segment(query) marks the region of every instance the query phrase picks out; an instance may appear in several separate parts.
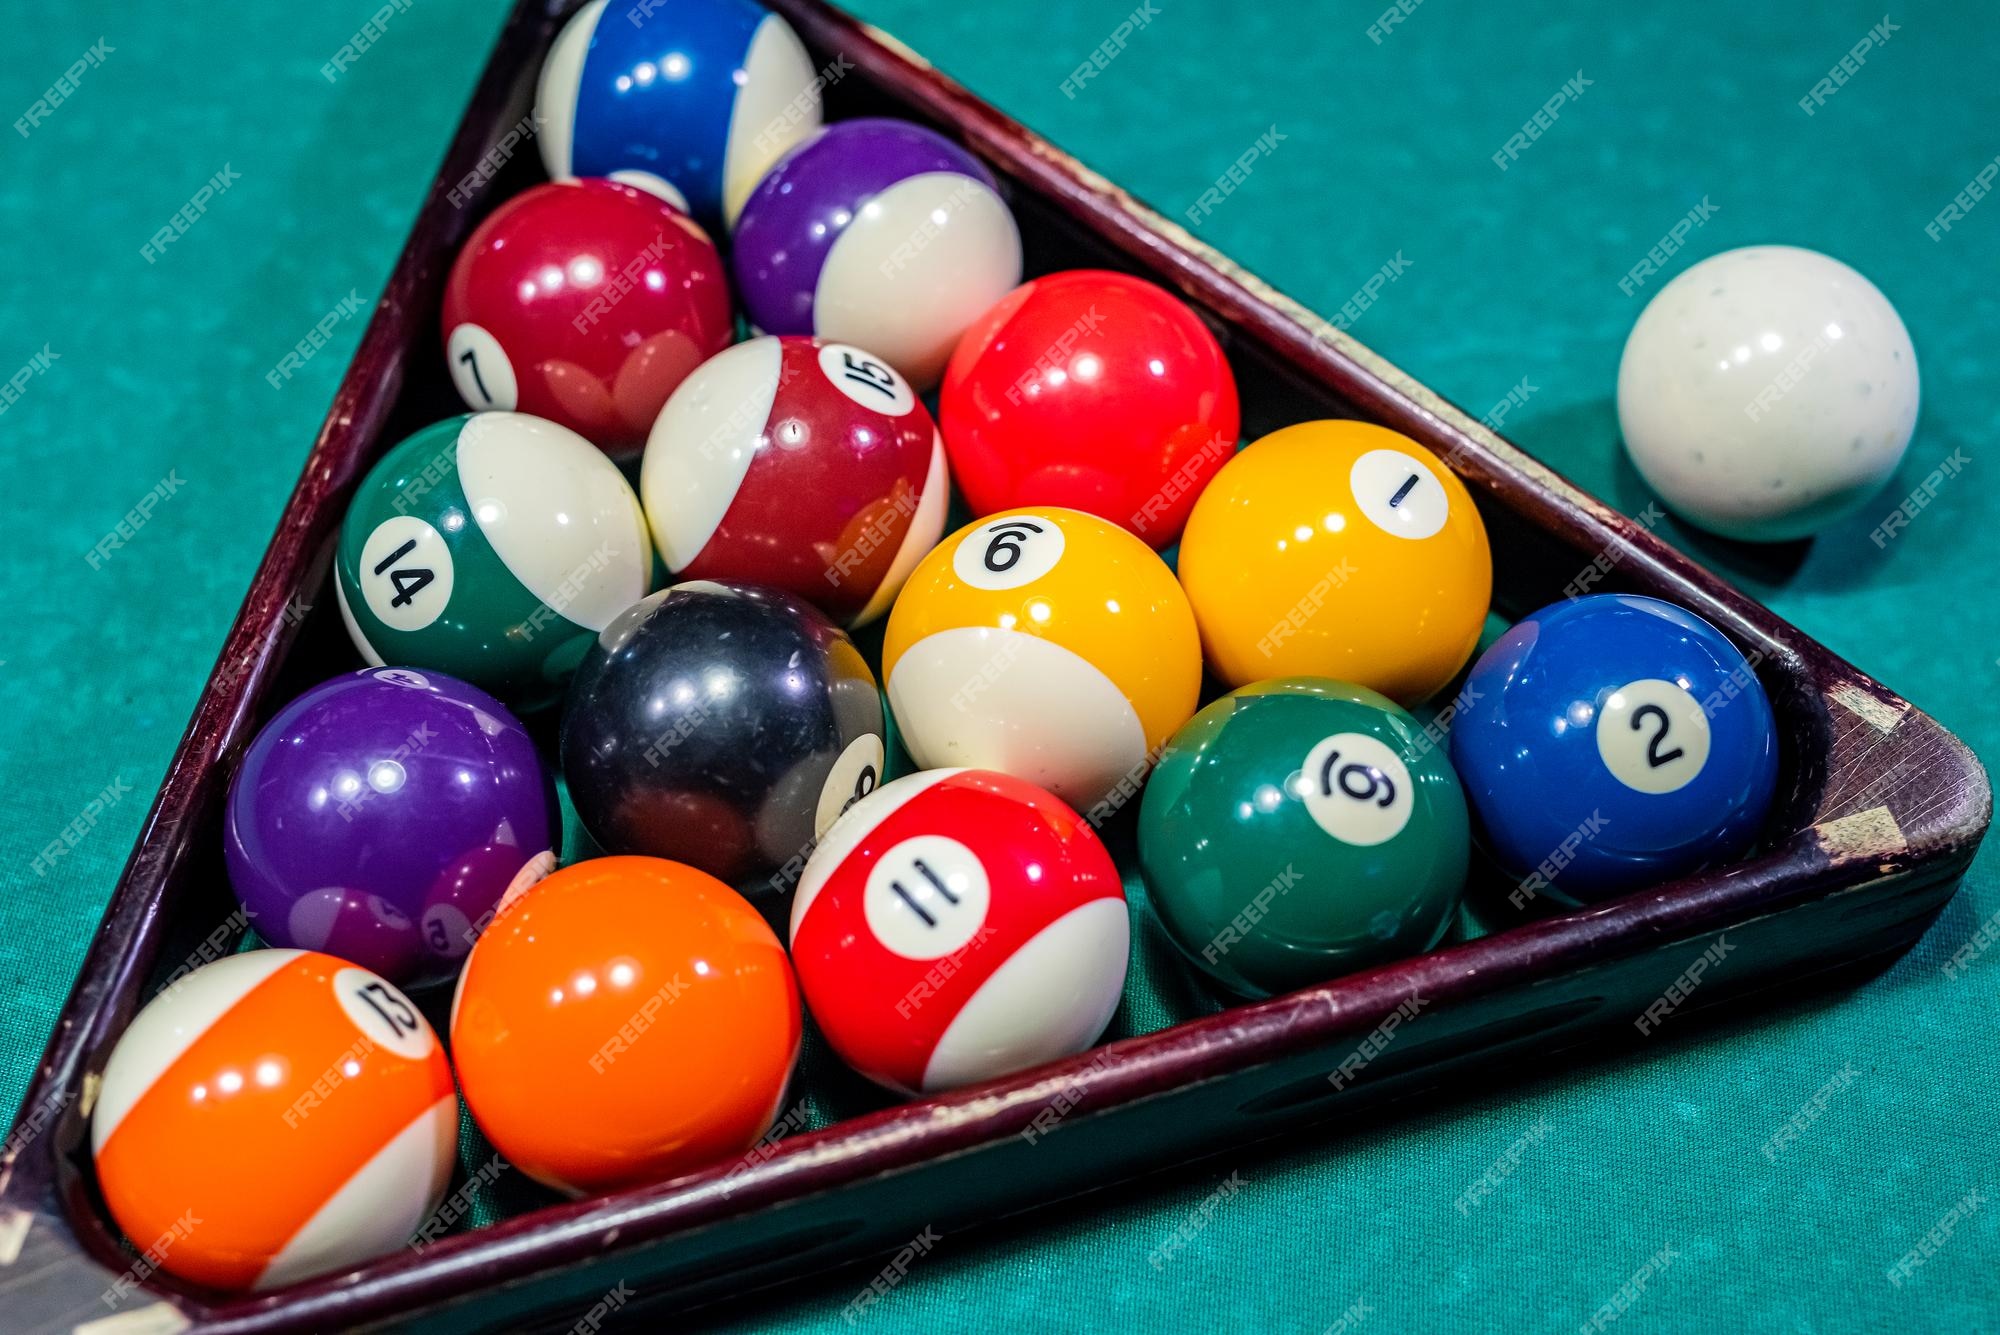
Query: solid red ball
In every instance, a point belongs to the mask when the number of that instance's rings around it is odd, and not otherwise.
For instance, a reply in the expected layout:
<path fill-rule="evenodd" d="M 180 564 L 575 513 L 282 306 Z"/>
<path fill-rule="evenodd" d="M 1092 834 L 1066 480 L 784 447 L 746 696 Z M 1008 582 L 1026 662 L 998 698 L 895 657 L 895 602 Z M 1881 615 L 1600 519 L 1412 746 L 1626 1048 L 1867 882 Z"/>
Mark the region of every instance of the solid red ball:
<path fill-rule="evenodd" d="M 635 453 L 667 397 L 696 366 L 729 344 L 734 331 L 724 266 L 712 241 L 700 226 L 666 200 L 633 186 L 607 180 L 585 179 L 536 186 L 500 206 L 472 235 L 452 267 L 444 298 L 442 327 L 449 370 L 462 399 L 473 409 L 514 409 L 566 425 L 615 455 Z"/>
<path fill-rule="evenodd" d="M 1025 283 L 968 328 L 948 365 L 940 391 L 940 425 L 953 474 L 977 516 L 1026 505 L 1053 505 L 1083 510 L 1122 525 L 1159 550 L 1176 541 L 1198 493 L 1235 450 L 1239 432 L 1239 400 L 1232 372 L 1215 337 L 1185 303 L 1152 283 L 1109 271 L 1081 270 L 1056 273 Z"/>

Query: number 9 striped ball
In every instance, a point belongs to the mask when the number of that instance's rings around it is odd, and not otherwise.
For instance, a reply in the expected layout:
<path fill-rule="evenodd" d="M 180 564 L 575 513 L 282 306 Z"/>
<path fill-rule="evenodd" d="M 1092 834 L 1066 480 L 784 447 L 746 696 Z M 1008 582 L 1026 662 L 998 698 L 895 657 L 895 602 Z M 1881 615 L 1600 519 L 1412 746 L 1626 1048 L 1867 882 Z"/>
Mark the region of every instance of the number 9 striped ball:
<path fill-rule="evenodd" d="M 627 180 L 643 176 L 708 226 L 733 224 L 750 192 L 775 160 L 821 124 L 820 84 L 806 50 L 786 21 L 750 0 L 637 0 L 608 12 L 606 0 L 591 0 L 567 23 L 545 60 L 537 91 L 535 114 L 543 163 L 552 179 L 598 176 Z"/>
<path fill-rule="evenodd" d="M 968 526 L 939 545 L 920 563 L 890 613 L 882 660 L 892 709 L 907 749 L 921 767 L 968 766 L 998 770 L 1047 788 L 1079 809 L 1098 803 L 1122 783 L 1137 784 L 1153 752 L 1195 711 L 1203 671 L 1194 617 L 1170 570 L 1142 540 L 1107 520 L 1073 510 L 1049 507 L 1005 511 Z"/>
<path fill-rule="evenodd" d="M 272 949 L 235 955 L 198 968 L 164 990 L 133 1019 L 110 1056 L 91 1115 L 91 1148 L 104 1200 L 125 1236 L 171 1274 L 221 1290 L 265 1289 L 368 1260 L 402 1245 L 440 1202 L 455 1162 L 459 1107 L 444 1050 L 427 1022 L 399 990 L 368 971 L 320 953 Z"/>
<path fill-rule="evenodd" d="M 1127 965 L 1130 924 L 1119 872 L 1093 830 L 1058 798 L 1032 785 L 991 771 L 935 770 L 903 777 L 864 797 L 837 821 L 808 862 L 793 902 L 789 940 L 799 981 L 815 1020 L 841 1058 L 876 1082 L 904 1092 L 934 1092 L 994 1078 L 1081 1051 L 1096 1041 L 1118 1006 Z"/>
<path fill-rule="evenodd" d="M 452 418 L 419 431 L 392 449 L 364 479 L 344 520 L 336 558 L 336 592 L 350 638 L 369 664 L 436 668 L 524 708 L 552 700 L 605 625 L 651 588 L 652 552 L 638 500 L 614 463 L 575 432 L 521 413 L 487 412 Z"/>

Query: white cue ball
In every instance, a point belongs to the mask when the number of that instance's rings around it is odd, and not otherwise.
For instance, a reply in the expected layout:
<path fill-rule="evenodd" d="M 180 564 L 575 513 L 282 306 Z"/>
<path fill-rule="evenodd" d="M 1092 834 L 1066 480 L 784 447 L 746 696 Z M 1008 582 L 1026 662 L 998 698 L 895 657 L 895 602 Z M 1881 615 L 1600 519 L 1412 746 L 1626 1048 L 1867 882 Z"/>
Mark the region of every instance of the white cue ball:
<path fill-rule="evenodd" d="M 1684 519 L 1716 534 L 1752 541 L 1786 541 L 1815 533 L 1867 502 L 1895 470 L 1911 439 L 1919 408 L 1919 372 L 1910 336 L 1892 303 L 1860 273 L 1827 255 L 1793 246 L 1755 246 L 1716 254 L 1678 275 L 1650 300 L 1627 339 L 1619 369 L 1617 403 L 1625 447 L 1645 481 Z"/>

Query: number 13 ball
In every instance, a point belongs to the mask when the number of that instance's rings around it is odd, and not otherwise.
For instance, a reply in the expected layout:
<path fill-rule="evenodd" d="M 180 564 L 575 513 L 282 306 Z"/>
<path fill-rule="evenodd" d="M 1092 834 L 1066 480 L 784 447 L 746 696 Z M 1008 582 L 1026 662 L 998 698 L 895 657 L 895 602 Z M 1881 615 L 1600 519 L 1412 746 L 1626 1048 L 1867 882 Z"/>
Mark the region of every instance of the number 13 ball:
<path fill-rule="evenodd" d="M 1315 421 L 1288 427 L 1261 438 L 1225 464 L 1196 502 L 1183 538 L 1178 565 L 1212 669 L 1233 687 L 1279 676 L 1308 675 L 1354 682 L 1409 705 L 1426 699 L 1452 679 L 1476 647 L 1492 591 L 1491 558 L 1484 526 L 1462 482 L 1427 449 L 1397 432 L 1358 421 Z"/>
<path fill-rule="evenodd" d="M 1454 720 L 1450 746 L 1488 852 L 1528 893 L 1560 905 L 1593 902 L 1735 857 L 1755 841 L 1777 784 L 1777 753 L 1773 711 L 1749 663 L 1724 635 L 1694 614 L 1661 600 L 1627 595 L 1595 595 L 1553 605 L 1522 621 L 1489 648 L 1468 677 L 1465 695 L 1473 703 Z"/>
<path fill-rule="evenodd" d="M 963 529 L 936 547 L 918 567 L 890 613 L 882 660 L 892 710 L 910 755 L 924 768 L 963 766 L 997 770 L 1049 789 L 1075 806 L 1087 809 L 1121 783 L 1142 777 L 1149 755 L 1195 711 L 1201 679 L 1199 642 L 1187 601 L 1165 564 L 1143 541 L 1109 521 L 1077 511 L 1051 507 L 1003 512 Z"/>

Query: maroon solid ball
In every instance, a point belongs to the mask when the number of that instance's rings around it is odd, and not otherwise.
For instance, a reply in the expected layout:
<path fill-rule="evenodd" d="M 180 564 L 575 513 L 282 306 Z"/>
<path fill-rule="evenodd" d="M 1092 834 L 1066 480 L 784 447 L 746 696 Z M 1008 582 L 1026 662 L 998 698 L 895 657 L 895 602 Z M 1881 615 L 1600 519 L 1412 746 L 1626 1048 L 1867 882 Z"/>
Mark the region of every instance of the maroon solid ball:
<path fill-rule="evenodd" d="M 635 453 L 667 397 L 695 367 L 730 343 L 733 322 L 723 263 L 707 234 L 684 213 L 657 195 L 611 180 L 585 179 L 536 186 L 499 207 L 473 234 L 453 265 L 443 303 L 443 334 L 450 373 L 463 400 L 472 408 L 520 410 L 568 426 L 615 455 Z"/>
<path fill-rule="evenodd" d="M 848 625 L 860 625 L 883 614 L 914 567 L 941 535 L 950 489 L 942 444 L 930 415 L 907 382 L 883 360 L 858 347 L 811 338 L 765 336 L 734 346 L 703 365 L 676 390 L 654 424 L 646 446 L 640 491 L 659 554 L 678 578 L 735 580 L 781 589 L 807 600 Z"/>

